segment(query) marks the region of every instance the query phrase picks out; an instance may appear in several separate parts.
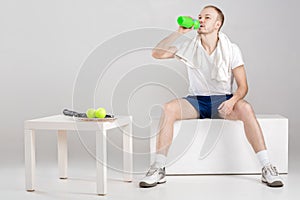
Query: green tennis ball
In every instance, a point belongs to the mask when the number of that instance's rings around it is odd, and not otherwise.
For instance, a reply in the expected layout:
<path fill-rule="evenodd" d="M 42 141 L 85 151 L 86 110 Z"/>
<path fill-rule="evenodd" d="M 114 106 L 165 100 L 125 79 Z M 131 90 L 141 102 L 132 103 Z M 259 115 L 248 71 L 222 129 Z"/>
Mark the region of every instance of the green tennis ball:
<path fill-rule="evenodd" d="M 86 113 L 87 117 L 90 118 L 95 118 L 95 112 L 96 110 L 92 108 L 91 108 L 87 110 Z"/>
<path fill-rule="evenodd" d="M 98 118 L 105 118 L 106 114 L 106 110 L 103 108 L 98 108 L 95 112 L 95 117 Z"/>

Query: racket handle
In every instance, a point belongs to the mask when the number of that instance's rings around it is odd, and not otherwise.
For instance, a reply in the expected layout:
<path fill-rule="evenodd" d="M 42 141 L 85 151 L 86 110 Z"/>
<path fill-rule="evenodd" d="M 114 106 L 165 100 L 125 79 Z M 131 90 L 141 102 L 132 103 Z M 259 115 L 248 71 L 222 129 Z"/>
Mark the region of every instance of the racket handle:
<path fill-rule="evenodd" d="M 65 109 L 63 110 L 63 114 L 67 116 L 71 116 L 85 118 L 87 117 L 85 113 L 79 113 L 71 110 Z"/>

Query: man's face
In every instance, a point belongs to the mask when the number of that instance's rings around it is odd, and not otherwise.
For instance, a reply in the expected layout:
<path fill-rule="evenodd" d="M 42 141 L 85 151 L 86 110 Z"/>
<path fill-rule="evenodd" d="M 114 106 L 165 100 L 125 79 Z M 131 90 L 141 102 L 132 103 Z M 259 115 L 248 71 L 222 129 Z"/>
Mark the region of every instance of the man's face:
<path fill-rule="evenodd" d="M 198 18 L 200 22 L 200 28 L 198 29 L 198 33 L 201 34 L 209 34 L 215 31 L 219 31 L 218 30 L 221 24 L 220 20 L 218 20 L 218 14 L 216 10 L 212 8 L 206 8 L 202 10 L 198 17 Z"/>

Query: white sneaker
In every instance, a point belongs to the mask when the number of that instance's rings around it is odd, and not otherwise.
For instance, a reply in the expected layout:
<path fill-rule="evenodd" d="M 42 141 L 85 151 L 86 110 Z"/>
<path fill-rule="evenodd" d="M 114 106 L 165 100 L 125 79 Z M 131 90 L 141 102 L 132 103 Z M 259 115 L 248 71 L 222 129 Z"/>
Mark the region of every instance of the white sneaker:
<path fill-rule="evenodd" d="M 147 173 L 145 177 L 140 181 L 139 186 L 144 188 L 147 187 L 153 187 L 157 185 L 157 184 L 161 184 L 166 182 L 166 177 L 165 168 L 160 168 L 154 165 L 151 165 L 151 166 Z"/>
<path fill-rule="evenodd" d="M 283 182 L 282 178 L 279 175 L 277 171 L 276 167 L 275 167 L 270 164 L 265 166 L 262 169 L 262 182 L 267 184 L 268 186 L 273 187 L 282 187 L 284 185 Z"/>

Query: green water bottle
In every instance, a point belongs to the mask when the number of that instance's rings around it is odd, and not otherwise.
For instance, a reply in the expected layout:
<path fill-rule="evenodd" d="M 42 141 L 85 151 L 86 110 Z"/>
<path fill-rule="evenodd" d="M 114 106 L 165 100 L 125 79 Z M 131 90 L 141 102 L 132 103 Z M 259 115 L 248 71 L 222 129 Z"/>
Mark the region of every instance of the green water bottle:
<path fill-rule="evenodd" d="M 200 23 L 199 20 L 193 19 L 191 17 L 185 16 L 179 16 L 177 20 L 178 24 L 183 27 L 186 28 L 191 28 L 193 25 L 194 29 L 198 29 L 200 27 Z"/>

